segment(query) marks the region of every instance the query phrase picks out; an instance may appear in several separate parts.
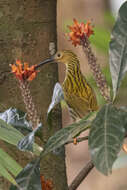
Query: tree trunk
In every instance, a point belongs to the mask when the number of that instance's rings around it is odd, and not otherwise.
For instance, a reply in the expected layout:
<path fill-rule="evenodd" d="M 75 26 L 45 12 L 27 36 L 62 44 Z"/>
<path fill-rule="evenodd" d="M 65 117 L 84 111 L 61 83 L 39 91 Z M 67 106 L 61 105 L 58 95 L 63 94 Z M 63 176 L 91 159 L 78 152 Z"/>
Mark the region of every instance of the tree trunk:
<path fill-rule="evenodd" d="M 32 64 L 37 64 L 49 56 L 49 48 L 51 41 L 56 45 L 56 0 L 29 0 L 25 1 L 17 0 L 4 0 L 0 2 L 0 68 L 0 112 L 4 111 L 10 107 L 15 107 L 25 111 L 25 110 L 21 96 L 20 91 L 18 88 L 17 82 L 12 75 L 7 71 L 10 71 L 9 64 L 14 63 L 17 58 L 25 62 Z M 46 117 L 46 113 L 51 100 L 54 85 L 58 80 L 58 69 L 56 64 L 50 64 L 44 66 L 36 79 L 32 82 L 31 87 L 33 98 L 37 106 L 43 125 L 42 131 L 43 137 L 43 145 L 49 137 L 62 127 L 61 116 L 61 112 L 58 106 L 54 111 L 52 120 L 48 126 L 47 124 Z M 68 189 L 67 185 L 65 161 L 64 147 L 56 153 L 53 153 L 49 155 L 42 159 L 41 166 L 41 174 L 47 178 L 53 181 L 53 190 L 64 190 Z M 27 164 L 31 159 L 27 153 L 22 153 L 13 146 L 13 152 L 9 151 L 11 145 L 4 144 L 6 147 L 6 151 L 16 159 L 23 166 Z M 8 189 L 6 184 L 3 189 Z M 4 147 L 1 142 L 0 147 Z"/>

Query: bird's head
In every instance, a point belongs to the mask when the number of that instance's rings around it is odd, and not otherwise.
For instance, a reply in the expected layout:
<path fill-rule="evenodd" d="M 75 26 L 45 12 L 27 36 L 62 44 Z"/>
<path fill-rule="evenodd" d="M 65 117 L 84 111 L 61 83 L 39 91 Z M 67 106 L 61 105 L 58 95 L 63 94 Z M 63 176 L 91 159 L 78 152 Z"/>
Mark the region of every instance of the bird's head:
<path fill-rule="evenodd" d="M 68 64 L 73 62 L 73 64 L 75 64 L 79 65 L 79 62 L 77 57 L 72 51 L 68 50 L 64 50 L 62 51 L 58 51 L 55 55 L 48 59 L 47 59 L 39 64 L 39 65 L 36 66 L 36 68 L 40 67 L 45 64 L 51 62 L 64 63 L 67 67 Z"/>
<path fill-rule="evenodd" d="M 65 63 L 63 64 L 67 65 L 71 62 L 75 60 L 76 63 L 78 59 L 77 57 L 72 51 L 68 50 L 64 50 L 62 51 L 58 51 L 54 56 L 54 61 L 60 63 Z"/>

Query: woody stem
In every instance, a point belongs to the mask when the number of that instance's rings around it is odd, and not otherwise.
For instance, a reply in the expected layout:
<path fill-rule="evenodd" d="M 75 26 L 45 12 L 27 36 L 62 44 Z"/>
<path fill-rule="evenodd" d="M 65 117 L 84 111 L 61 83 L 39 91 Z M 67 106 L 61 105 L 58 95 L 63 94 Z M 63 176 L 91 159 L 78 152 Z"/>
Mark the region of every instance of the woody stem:
<path fill-rule="evenodd" d="M 93 161 L 89 161 L 87 164 L 87 165 L 84 166 L 84 167 L 75 178 L 69 187 L 69 190 L 76 190 L 77 188 L 87 176 L 91 171 L 94 167 L 93 163 L 91 162 Z"/>

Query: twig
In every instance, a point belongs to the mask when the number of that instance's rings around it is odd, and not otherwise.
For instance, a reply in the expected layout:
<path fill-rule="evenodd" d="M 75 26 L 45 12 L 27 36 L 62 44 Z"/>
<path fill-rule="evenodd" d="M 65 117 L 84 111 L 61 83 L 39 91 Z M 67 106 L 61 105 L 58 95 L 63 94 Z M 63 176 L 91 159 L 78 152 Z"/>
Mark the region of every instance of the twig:
<path fill-rule="evenodd" d="M 80 142 L 87 140 L 88 140 L 88 136 L 84 136 L 86 137 L 77 138 L 76 141 L 77 143 Z M 74 140 L 71 140 L 66 143 L 64 144 L 66 145 L 72 143 L 74 143 Z"/>
<path fill-rule="evenodd" d="M 93 163 L 91 162 L 93 161 L 89 161 L 87 164 L 79 173 L 75 178 L 69 187 L 69 190 L 76 190 L 77 188 L 87 176 L 94 167 Z"/>

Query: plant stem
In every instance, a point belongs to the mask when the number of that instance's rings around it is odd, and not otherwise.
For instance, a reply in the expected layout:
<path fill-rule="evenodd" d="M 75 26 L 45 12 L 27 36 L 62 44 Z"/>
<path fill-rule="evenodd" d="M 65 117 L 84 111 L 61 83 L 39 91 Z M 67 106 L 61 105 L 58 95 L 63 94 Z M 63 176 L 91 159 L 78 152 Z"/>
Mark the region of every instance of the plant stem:
<path fill-rule="evenodd" d="M 94 167 L 93 163 L 91 162 L 93 161 L 89 161 L 87 164 L 86 166 L 85 164 L 85 166 L 79 173 L 72 182 L 70 186 L 69 185 L 69 190 L 76 190 L 77 188 L 87 176 Z"/>

